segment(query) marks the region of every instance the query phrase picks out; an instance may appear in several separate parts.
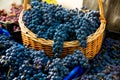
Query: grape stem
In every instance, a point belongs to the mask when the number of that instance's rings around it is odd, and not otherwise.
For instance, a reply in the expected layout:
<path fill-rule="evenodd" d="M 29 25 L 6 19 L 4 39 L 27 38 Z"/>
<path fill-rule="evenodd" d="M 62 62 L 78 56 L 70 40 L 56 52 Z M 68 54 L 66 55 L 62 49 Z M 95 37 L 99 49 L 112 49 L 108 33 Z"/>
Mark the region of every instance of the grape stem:
<path fill-rule="evenodd" d="M 9 77 L 10 73 L 12 70 L 11 66 L 9 66 L 9 69 L 7 75 L 7 79 Z"/>

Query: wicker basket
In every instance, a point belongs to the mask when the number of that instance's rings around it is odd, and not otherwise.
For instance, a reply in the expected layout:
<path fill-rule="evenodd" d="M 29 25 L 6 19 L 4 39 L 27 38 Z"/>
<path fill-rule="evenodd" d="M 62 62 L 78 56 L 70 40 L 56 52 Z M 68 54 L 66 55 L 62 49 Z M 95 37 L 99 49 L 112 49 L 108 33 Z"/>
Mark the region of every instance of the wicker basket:
<path fill-rule="evenodd" d="M 73 41 L 69 41 L 68 43 L 68 41 L 64 42 L 63 50 L 60 56 L 60 57 L 64 57 L 69 54 L 72 54 L 75 49 L 78 49 L 82 51 L 85 56 L 89 59 L 93 59 L 95 56 L 99 51 L 101 47 L 104 34 L 105 26 L 106 22 L 104 16 L 102 2 L 101 0 L 98 0 L 100 12 L 100 18 L 101 22 L 100 26 L 96 31 L 95 33 L 88 36 L 87 41 L 87 47 L 85 48 L 80 47 L 79 42 L 78 40 Z M 53 57 L 52 50 L 52 45 L 54 41 L 50 40 L 46 40 L 42 38 L 37 38 L 36 35 L 37 34 L 35 34 L 28 29 L 24 24 L 22 20 L 23 12 L 25 10 L 23 10 L 20 15 L 19 20 L 19 24 L 21 28 L 21 33 L 24 46 L 25 45 L 30 46 L 28 47 L 33 48 L 37 50 L 41 50 L 43 49 L 48 56 Z"/>

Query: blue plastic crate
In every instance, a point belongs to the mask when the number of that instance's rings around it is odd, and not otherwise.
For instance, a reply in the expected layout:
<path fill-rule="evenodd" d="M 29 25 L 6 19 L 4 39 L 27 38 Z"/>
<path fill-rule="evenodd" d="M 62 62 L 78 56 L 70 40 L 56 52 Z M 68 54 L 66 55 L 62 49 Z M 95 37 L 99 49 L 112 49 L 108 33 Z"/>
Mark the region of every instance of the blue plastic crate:
<path fill-rule="evenodd" d="M 2 28 L 0 28 L 0 34 L 4 34 L 3 33 L 7 36 L 10 37 L 11 36 L 9 32 L 6 30 Z"/>
<path fill-rule="evenodd" d="M 77 78 L 83 74 L 83 72 L 84 72 L 82 67 L 78 66 L 77 66 L 63 79 L 66 80 L 72 80 L 76 78 Z"/>

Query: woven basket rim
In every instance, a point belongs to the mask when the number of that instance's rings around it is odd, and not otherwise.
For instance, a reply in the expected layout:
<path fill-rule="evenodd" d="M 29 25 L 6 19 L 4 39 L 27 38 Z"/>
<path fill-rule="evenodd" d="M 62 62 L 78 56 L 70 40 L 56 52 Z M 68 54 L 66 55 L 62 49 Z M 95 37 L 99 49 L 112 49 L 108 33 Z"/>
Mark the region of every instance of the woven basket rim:
<path fill-rule="evenodd" d="M 52 44 L 55 42 L 52 40 L 47 40 L 43 38 L 37 38 L 35 33 L 34 33 L 27 28 L 24 24 L 23 19 L 23 14 L 24 10 L 22 10 L 19 17 L 19 24 L 22 32 L 26 34 L 26 35 L 30 37 L 34 40 L 40 43 L 45 45 L 52 46 Z M 100 19 L 101 23 L 99 28 L 97 29 L 95 33 L 91 34 L 87 37 L 87 43 L 88 43 L 94 40 L 101 34 L 104 32 L 105 28 L 106 21 L 104 19 Z M 79 43 L 79 41 L 77 40 L 73 40 L 75 41 L 65 41 L 64 43 L 64 47 L 73 47 L 80 46 Z"/>

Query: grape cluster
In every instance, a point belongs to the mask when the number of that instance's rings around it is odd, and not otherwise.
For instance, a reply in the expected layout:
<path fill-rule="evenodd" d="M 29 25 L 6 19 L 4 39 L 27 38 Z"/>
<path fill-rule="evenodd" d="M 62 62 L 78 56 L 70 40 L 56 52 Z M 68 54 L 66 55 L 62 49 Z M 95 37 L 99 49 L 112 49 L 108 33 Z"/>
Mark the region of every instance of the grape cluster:
<path fill-rule="evenodd" d="M 88 68 L 89 66 L 88 62 L 89 63 L 87 58 L 86 60 L 86 58 L 82 53 L 81 51 L 77 50 L 75 50 L 73 55 L 69 55 L 64 58 L 63 59 L 62 64 L 66 66 L 66 67 L 73 68 L 78 65 L 79 65 L 83 68 Z"/>
<path fill-rule="evenodd" d="M 46 56 L 44 51 L 42 49 L 40 53 L 40 51 L 37 51 L 33 53 L 30 55 L 32 59 L 33 63 L 33 67 L 37 68 L 38 69 L 43 69 L 47 64 L 48 60 L 52 60 L 50 58 Z"/>
<path fill-rule="evenodd" d="M 87 42 L 86 39 L 87 41 L 87 36 L 88 36 L 96 31 L 96 28 L 97 30 L 100 24 L 99 17 L 99 13 L 100 12 L 91 10 L 85 14 L 84 13 L 84 17 L 83 14 L 81 17 L 80 15 L 80 20 L 77 22 L 80 22 L 75 25 L 79 24 L 79 25 L 75 27 L 77 28 L 76 31 L 75 29 L 77 38 L 79 41 L 81 46 L 85 48 L 87 46 Z"/>
<path fill-rule="evenodd" d="M 61 62 L 61 59 L 59 58 L 55 58 L 57 59 L 53 59 L 51 63 L 49 61 L 47 68 L 44 70 L 49 72 L 48 73 L 47 79 L 50 80 L 63 80 L 63 79 L 69 72 L 69 68 L 65 67 Z"/>
<path fill-rule="evenodd" d="M 48 30 L 47 28 L 46 37 L 43 38 L 47 39 L 48 39 L 48 38 L 52 40 L 54 36 L 53 35 L 56 30 L 57 26 L 56 28 L 57 25 L 58 24 L 54 25 L 54 26 L 49 28 Z"/>
<path fill-rule="evenodd" d="M 0 56 L 4 54 L 5 54 L 6 49 L 10 48 L 15 42 L 14 42 L 10 39 L 12 38 L 5 35 L 7 34 L 4 33 L 2 34 L 0 34 Z"/>
<path fill-rule="evenodd" d="M 54 40 L 53 49 L 53 53 L 56 53 L 55 57 L 56 56 L 60 55 L 57 53 L 62 53 L 63 44 L 64 42 L 68 37 L 67 30 L 65 30 L 69 27 L 67 26 L 66 26 L 63 24 L 61 24 L 61 26 L 60 24 L 56 30 L 53 40 Z"/>
<path fill-rule="evenodd" d="M 36 1 L 32 1 L 31 4 L 32 8 L 26 11 L 24 11 L 23 18 L 24 23 L 27 27 L 29 29 L 36 34 L 38 38 L 43 38 L 47 39 L 54 40 L 53 48 L 52 52 L 55 54 L 59 55 L 62 52 L 63 46 L 64 41 L 72 41 L 78 39 L 80 43 L 80 47 L 81 46 L 85 48 L 87 45 L 87 36 L 88 36 L 96 31 L 100 24 L 99 16 L 100 16 L 98 11 L 91 10 L 85 13 L 83 11 L 79 11 L 78 9 L 73 10 L 69 10 L 64 8 L 60 5 L 46 4 L 48 3 Z"/>

